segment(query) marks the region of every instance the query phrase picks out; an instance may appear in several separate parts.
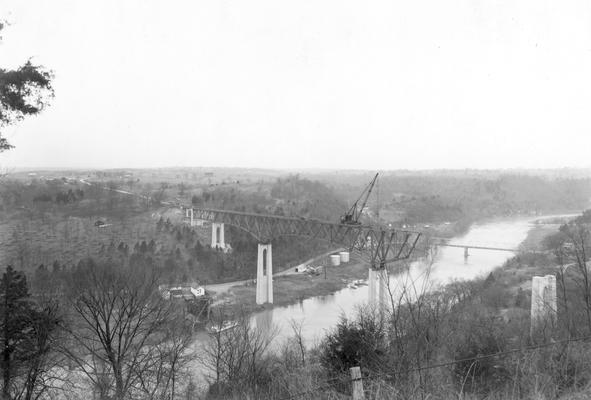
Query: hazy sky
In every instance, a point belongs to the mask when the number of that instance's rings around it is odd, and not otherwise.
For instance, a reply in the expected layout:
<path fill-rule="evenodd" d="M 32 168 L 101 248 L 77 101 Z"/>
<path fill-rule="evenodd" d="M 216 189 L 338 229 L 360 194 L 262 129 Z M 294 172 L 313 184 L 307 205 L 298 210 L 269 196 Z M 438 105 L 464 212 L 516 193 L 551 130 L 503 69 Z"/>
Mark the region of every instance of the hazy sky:
<path fill-rule="evenodd" d="M 10 21 L 0 45 L 0 65 L 15 67 L 29 58 L 54 70 L 56 98 L 45 112 L 5 131 L 16 149 L 0 154 L 0 166 L 100 167 L 187 166 L 231 166 L 305 168 L 313 167 L 379 169 L 591 166 L 591 2 L 587 0 L 423 0 L 410 1 L 292 0 L 0 0 L 0 17 Z"/>

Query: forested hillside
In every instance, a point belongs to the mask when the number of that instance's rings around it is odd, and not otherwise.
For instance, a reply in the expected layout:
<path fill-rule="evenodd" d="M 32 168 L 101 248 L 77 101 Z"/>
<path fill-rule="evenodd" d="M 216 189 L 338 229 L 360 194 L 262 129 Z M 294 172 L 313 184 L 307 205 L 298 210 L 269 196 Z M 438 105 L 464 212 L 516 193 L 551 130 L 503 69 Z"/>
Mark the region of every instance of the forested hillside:
<path fill-rule="evenodd" d="M 241 175 L 241 180 L 226 176 L 217 180 L 192 178 L 185 182 L 181 173 L 169 181 L 158 181 L 159 176 L 144 180 L 124 172 L 95 174 L 89 178 L 65 177 L 6 179 L 0 182 L 0 239 L 3 243 L 0 252 L 2 262 L 27 271 L 46 268 L 76 265 L 84 257 L 117 257 L 126 262 L 149 262 L 162 267 L 167 280 L 219 281 L 254 277 L 256 242 L 249 234 L 230 227 L 226 229 L 226 241 L 232 245 L 234 253 L 225 255 L 209 248 L 210 238 L 209 228 L 188 228 L 178 208 L 160 205 L 164 201 L 193 206 L 337 221 L 359 195 L 371 176 L 366 174 L 340 175 L 335 179 L 325 176 L 306 177 L 293 175 L 263 179 L 248 179 Z M 588 178 L 545 177 L 532 175 L 424 174 L 406 174 L 383 173 L 369 201 L 369 208 L 364 220 L 376 223 L 379 198 L 380 222 L 413 225 L 452 221 L 454 230 L 460 231 L 479 218 L 583 209 L 591 196 L 591 186 Z M 279 239 L 275 240 L 274 263 L 279 270 L 327 250 L 329 245 L 308 239 Z M 106 224 L 103 228 L 96 226 L 98 220 Z M 140 251 L 151 243 L 149 251 Z"/>
<path fill-rule="evenodd" d="M 467 172 L 457 172 L 436 171 L 432 172 L 388 172 L 380 174 L 379 185 L 375 188 L 369 203 L 370 210 L 375 213 L 378 208 L 383 219 L 387 222 L 395 222 L 403 224 L 440 223 L 447 221 L 462 221 L 469 223 L 482 218 L 566 211 L 581 210 L 588 206 L 591 195 L 591 180 L 587 177 L 568 177 L 531 174 Z M 333 175 L 311 175 L 312 178 L 321 180 L 333 188 L 342 198 L 352 202 L 371 178 L 371 174 L 352 174 L 341 173 Z"/>
<path fill-rule="evenodd" d="M 0 183 L 0 212 L 3 216 L 0 226 L 0 238 L 3 244 L 0 253 L 2 262 L 32 273 L 36 271 L 42 275 L 77 265 L 84 258 L 114 260 L 127 264 L 150 264 L 162 269 L 161 277 L 170 282 L 215 282 L 255 277 L 257 243 L 248 233 L 226 226 L 226 242 L 232 246 L 233 252 L 226 254 L 210 248 L 210 227 L 189 227 L 179 209 L 162 205 L 157 201 L 148 202 L 141 196 L 124 193 L 130 192 L 187 205 L 281 215 L 297 215 L 336 221 L 343 205 L 332 191 L 322 184 L 293 176 L 270 182 L 260 181 L 248 184 L 183 184 L 128 182 L 123 180 L 93 181 L 82 181 L 71 179 L 55 179 L 5 180 Z M 329 250 L 329 244 L 315 241 L 308 238 L 279 238 L 274 241 L 274 264 L 277 271 Z"/>

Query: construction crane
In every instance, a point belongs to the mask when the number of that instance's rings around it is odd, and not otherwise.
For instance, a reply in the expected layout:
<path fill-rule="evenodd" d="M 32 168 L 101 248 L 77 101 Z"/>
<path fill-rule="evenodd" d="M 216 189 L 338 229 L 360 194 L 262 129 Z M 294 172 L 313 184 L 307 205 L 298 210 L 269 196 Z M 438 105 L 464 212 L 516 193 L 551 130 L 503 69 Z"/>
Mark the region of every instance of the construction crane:
<path fill-rule="evenodd" d="M 342 224 L 349 224 L 356 225 L 361 224 L 359 220 L 362 213 L 367 203 L 369 197 L 376 183 L 379 174 L 377 172 L 376 174 L 370 183 L 366 187 L 358 198 L 351 207 L 346 214 L 341 217 L 340 222 Z"/>

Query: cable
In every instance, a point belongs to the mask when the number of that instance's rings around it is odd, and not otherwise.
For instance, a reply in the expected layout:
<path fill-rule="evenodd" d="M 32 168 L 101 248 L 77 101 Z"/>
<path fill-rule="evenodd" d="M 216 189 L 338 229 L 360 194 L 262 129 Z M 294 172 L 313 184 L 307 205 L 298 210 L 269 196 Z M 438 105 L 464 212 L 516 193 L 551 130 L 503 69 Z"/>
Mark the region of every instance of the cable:
<path fill-rule="evenodd" d="M 527 351 L 533 351 L 542 348 L 549 347 L 557 345 L 566 343 L 582 341 L 591 339 L 591 336 L 587 336 L 583 337 L 566 339 L 559 341 L 554 342 L 550 342 L 538 345 L 515 349 L 505 351 L 467 358 L 452 361 L 444 363 L 436 364 L 431 365 L 423 367 L 411 369 L 403 372 L 416 372 L 424 370 L 438 368 L 452 365 L 463 362 L 470 361 L 476 361 L 489 358 L 500 356 L 504 356 L 520 352 Z"/>
<path fill-rule="evenodd" d="M 427 366 L 400 371 L 399 374 L 414 372 L 454 365 L 460 363 L 470 361 L 478 361 L 484 359 L 508 355 L 520 352 L 532 351 L 561 344 L 583 341 L 587 340 L 591 340 L 591 335 L 582 337 L 566 339 L 559 341 L 544 343 L 539 345 L 531 346 L 478 356 L 455 360 L 443 363 L 429 365 Z M 328 383 L 340 379 L 338 378 L 334 378 L 326 381 L 323 385 L 317 386 L 311 389 L 294 394 L 288 397 L 282 398 L 278 400 L 290 400 L 324 389 L 332 388 L 332 383 Z M 394 378 L 395 375 L 382 373 L 371 373 L 371 377 L 383 377 Z M 340 383 L 350 383 L 360 379 L 358 378 L 354 379 L 350 378 Z"/>

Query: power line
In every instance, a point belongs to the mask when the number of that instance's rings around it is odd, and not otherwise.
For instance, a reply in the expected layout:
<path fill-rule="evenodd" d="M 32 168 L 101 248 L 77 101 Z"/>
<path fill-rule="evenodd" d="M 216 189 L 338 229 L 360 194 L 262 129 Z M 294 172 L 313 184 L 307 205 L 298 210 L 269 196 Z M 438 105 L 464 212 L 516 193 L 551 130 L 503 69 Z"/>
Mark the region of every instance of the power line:
<path fill-rule="evenodd" d="M 571 338 L 558 341 L 549 342 L 538 345 L 531 346 L 483 355 L 455 360 L 443 363 L 434 364 L 422 367 L 414 368 L 401 371 L 398 374 L 417 372 L 425 370 L 439 368 L 453 365 L 464 362 L 473 361 L 477 361 L 489 358 L 498 357 L 502 357 L 521 352 L 527 352 L 567 343 L 591 340 L 591 336 L 583 336 L 585 337 Z M 340 378 L 334 378 L 336 379 L 327 380 L 324 384 L 305 391 L 299 392 L 288 397 L 281 398 L 280 400 L 292 400 L 317 391 L 331 388 L 333 382 Z M 377 373 L 372 373 L 371 377 L 381 377 L 394 378 L 395 374 Z M 350 383 L 359 379 L 348 378 L 340 383 Z"/>

